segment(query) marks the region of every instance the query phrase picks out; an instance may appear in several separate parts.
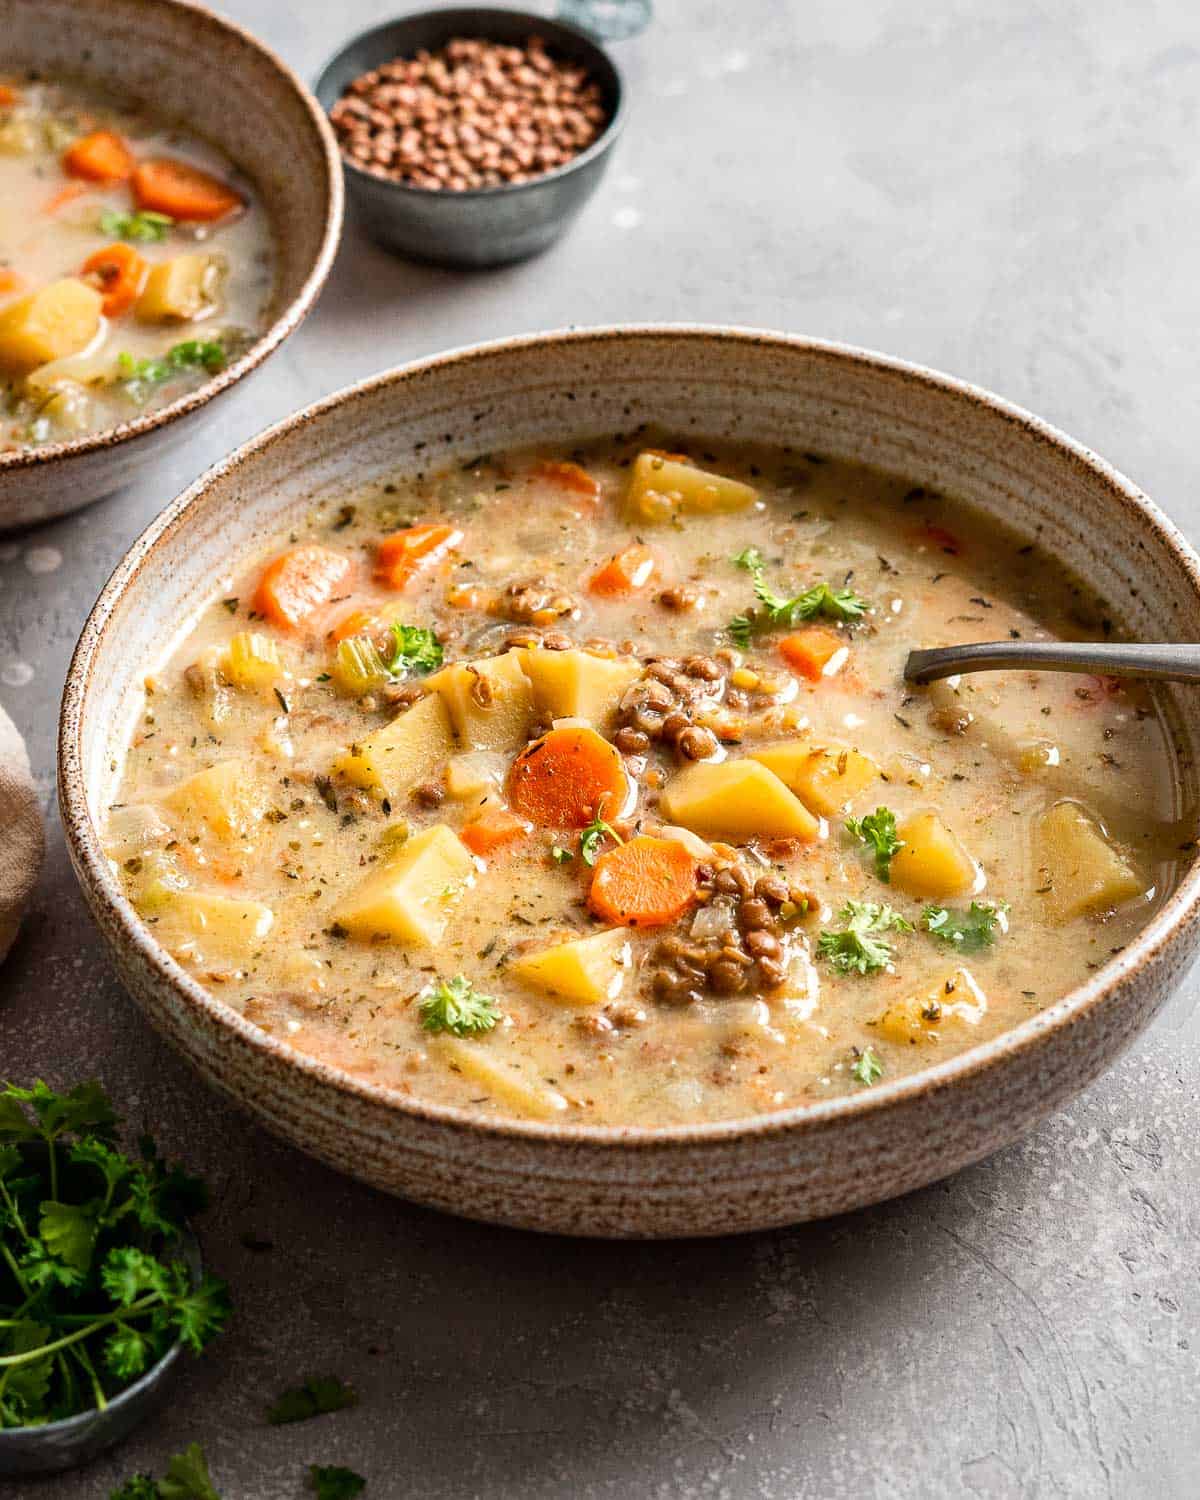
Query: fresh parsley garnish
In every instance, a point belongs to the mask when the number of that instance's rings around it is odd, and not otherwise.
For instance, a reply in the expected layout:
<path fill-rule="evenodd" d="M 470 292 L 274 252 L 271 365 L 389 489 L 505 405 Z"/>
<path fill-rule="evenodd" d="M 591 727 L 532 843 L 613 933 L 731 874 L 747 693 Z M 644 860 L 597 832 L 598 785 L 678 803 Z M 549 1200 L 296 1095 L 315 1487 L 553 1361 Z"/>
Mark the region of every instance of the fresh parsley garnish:
<path fill-rule="evenodd" d="M 91 1081 L 59 1093 L 40 1080 L 28 1088 L 0 1087 L 0 1428 L 36 1425 L 107 1405 L 110 1399 L 162 1357 L 176 1340 L 198 1353 L 222 1328 L 230 1312 L 226 1284 L 208 1275 L 196 1285 L 190 1269 L 177 1255 L 177 1242 L 190 1217 L 207 1204 L 204 1184 L 159 1157 L 152 1141 L 143 1137 L 140 1157 L 127 1156 L 116 1144 L 117 1117 L 99 1084 Z"/>
<path fill-rule="evenodd" d="M 334 1466 L 311 1465 L 309 1473 L 317 1500 L 352 1500 L 366 1488 L 366 1480 L 349 1468 Z"/>
<path fill-rule="evenodd" d="M 420 627 L 401 624 L 396 621 L 390 628 L 393 646 L 391 655 L 383 661 L 386 668 L 392 675 L 401 675 L 407 670 L 418 672 L 429 672 L 441 666 L 443 661 L 443 649 L 432 630 Z"/>
<path fill-rule="evenodd" d="M 213 1484 L 203 1450 L 198 1443 L 193 1442 L 181 1453 L 170 1457 L 165 1476 L 158 1481 L 145 1474 L 135 1474 L 119 1488 L 110 1492 L 109 1500 L 221 1500 L 221 1496 Z"/>
<path fill-rule="evenodd" d="M 734 563 L 752 575 L 754 593 L 759 607 L 752 613 L 738 614 L 726 626 L 730 636 L 738 645 L 747 646 L 755 629 L 788 628 L 798 622 L 821 616 L 842 623 L 851 623 L 863 618 L 869 604 L 848 587 L 835 588 L 826 582 L 820 582 L 790 599 L 777 593 L 766 583 L 764 562 L 758 548 L 748 547 L 733 558 Z"/>
<path fill-rule="evenodd" d="M 126 213 L 114 210 L 106 210 L 100 215 L 99 226 L 101 233 L 114 239 L 136 242 L 160 242 L 166 239 L 175 222 L 171 216 L 156 211 L 142 210 Z"/>
<path fill-rule="evenodd" d="M 871 1046 L 861 1049 L 854 1048 L 854 1059 L 850 1071 L 856 1081 L 866 1086 L 871 1086 L 883 1076 L 884 1070 L 882 1062 Z"/>
<path fill-rule="evenodd" d="M 466 977 L 459 975 L 440 982 L 420 1001 L 419 1012 L 424 1029 L 431 1032 L 450 1032 L 460 1037 L 485 1033 L 493 1029 L 501 1018 L 502 1012 L 492 997 L 478 992 Z"/>
<path fill-rule="evenodd" d="M 873 851 L 876 874 L 883 883 L 890 883 L 890 866 L 892 858 L 904 845 L 904 841 L 897 837 L 895 814 L 889 809 L 882 806 L 860 818 L 848 818 L 844 826 L 852 836 L 870 847 Z"/>
<path fill-rule="evenodd" d="M 185 372 L 200 369 L 212 374 L 224 369 L 229 359 L 224 344 L 215 340 L 187 340 L 173 346 L 161 357 L 136 358 L 125 351 L 117 355 L 117 367 L 124 389 L 131 399 L 139 403 L 143 402 L 154 388 Z"/>
<path fill-rule="evenodd" d="M 623 844 L 623 840 L 608 822 L 598 816 L 580 831 L 580 853 L 584 863 L 590 867 L 594 866 L 599 855 L 604 838 L 611 837 L 618 846 Z"/>
<path fill-rule="evenodd" d="M 335 1376 L 310 1377 L 299 1386 L 284 1391 L 267 1411 L 267 1421 L 276 1425 L 308 1420 L 317 1416 L 357 1405 L 358 1397 L 354 1388 Z"/>
<path fill-rule="evenodd" d="M 862 903 L 851 900 L 846 902 L 838 916 L 844 926 L 842 930 L 821 932 L 817 947 L 818 955 L 827 959 L 838 972 L 866 974 L 885 968 L 894 956 L 891 945 L 874 934 L 890 931 L 904 932 L 912 931 L 912 925 L 889 905 L 878 903 Z"/>
<path fill-rule="evenodd" d="M 563 865 L 572 861 L 574 857 L 570 850 L 556 845 L 551 848 L 550 854 L 552 859 L 556 864 Z"/>
<path fill-rule="evenodd" d="M 1007 902 L 981 903 L 973 901 L 965 912 L 932 905 L 925 908 L 922 915 L 922 924 L 929 933 L 965 952 L 974 952 L 990 946 L 998 935 L 1007 930 Z"/>

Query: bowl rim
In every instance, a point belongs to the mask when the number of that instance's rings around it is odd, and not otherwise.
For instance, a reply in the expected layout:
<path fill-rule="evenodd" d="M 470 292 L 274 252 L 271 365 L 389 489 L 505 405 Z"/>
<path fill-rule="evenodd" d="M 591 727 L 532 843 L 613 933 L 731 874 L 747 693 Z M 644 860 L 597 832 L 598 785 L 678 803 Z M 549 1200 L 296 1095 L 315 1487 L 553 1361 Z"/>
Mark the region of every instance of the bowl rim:
<path fill-rule="evenodd" d="M 298 74 L 252 32 L 195 0 L 150 0 L 155 5 L 189 14 L 198 25 L 231 37 L 257 54 L 276 72 L 301 103 L 322 147 L 325 169 L 325 211 L 320 246 L 303 284 L 285 307 L 240 356 L 201 385 L 153 411 L 76 438 L 0 453 L 0 480 L 12 472 L 111 449 L 141 437 L 199 409 L 260 365 L 302 322 L 312 308 L 332 268 L 341 234 L 344 214 L 344 184 L 340 166 L 340 152 L 325 113 Z"/>
<path fill-rule="evenodd" d="M 496 16 L 529 21 L 531 27 L 545 31 L 549 39 L 554 32 L 564 33 L 584 44 L 610 68 L 616 85 L 615 105 L 605 128 L 587 148 L 562 164 L 520 183 L 508 183 L 458 190 L 427 188 L 384 177 L 363 169 L 337 147 L 342 166 L 356 184 L 369 185 L 424 201 L 480 201 L 529 191 L 564 178 L 607 152 L 615 143 L 625 124 L 627 109 L 627 90 L 624 74 L 611 54 L 582 28 L 561 20 L 507 7 L 487 6 L 417 10 L 357 31 L 319 68 L 312 90 L 318 96 L 326 77 L 349 50 L 404 22 L 470 16 L 476 18 Z"/>
<path fill-rule="evenodd" d="M 87 802 L 82 757 L 83 712 L 92 666 L 114 609 L 160 548 L 170 549 L 174 532 L 215 483 L 330 413 L 389 387 L 401 393 L 408 384 L 452 366 L 485 366 L 489 361 L 550 344 L 583 346 L 638 338 L 736 343 L 789 350 L 891 375 L 991 412 L 1101 480 L 1117 500 L 1135 506 L 1177 562 L 1200 601 L 1200 557 L 1171 520 L 1134 484 L 1094 452 L 1039 417 L 981 387 L 917 363 L 840 342 L 744 326 L 683 323 L 649 323 L 570 328 L 500 338 L 419 359 L 360 380 L 271 425 L 208 469 L 152 520 L 118 563 L 87 619 L 67 670 L 57 742 L 59 805 L 72 863 L 93 904 L 156 978 L 263 1058 L 297 1070 L 316 1087 L 329 1087 L 430 1127 L 459 1128 L 489 1140 L 521 1141 L 571 1149 L 676 1150 L 814 1133 L 836 1124 L 845 1125 L 947 1090 L 971 1077 L 998 1069 L 1095 1009 L 1144 966 L 1162 959 L 1200 909 L 1200 860 L 1193 861 L 1170 896 L 1129 943 L 1086 980 L 1051 1005 L 990 1040 L 915 1073 L 846 1096 L 715 1121 L 659 1126 L 570 1124 L 477 1115 L 461 1107 L 423 1101 L 309 1056 L 265 1032 L 200 985 L 157 944 L 128 901 L 106 858 Z"/>

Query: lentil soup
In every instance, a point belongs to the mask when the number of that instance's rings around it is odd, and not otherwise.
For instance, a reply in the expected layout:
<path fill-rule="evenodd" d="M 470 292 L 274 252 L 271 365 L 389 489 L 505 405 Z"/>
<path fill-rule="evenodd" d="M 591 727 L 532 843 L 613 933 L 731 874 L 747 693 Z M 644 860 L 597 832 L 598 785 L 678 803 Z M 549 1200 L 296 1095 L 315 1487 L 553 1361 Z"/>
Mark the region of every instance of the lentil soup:
<path fill-rule="evenodd" d="M 274 252 L 266 216 L 251 185 L 240 179 L 230 161 L 208 143 L 127 101 L 114 99 L 82 84 L 0 74 L 0 453 L 65 440 L 128 422 L 201 385 L 243 351 L 264 325 L 274 288 Z"/>
<path fill-rule="evenodd" d="M 948 497 L 885 473 L 790 451 L 683 442 L 642 433 L 569 451 L 516 451 L 335 496 L 258 558 L 242 559 L 147 677 L 104 844 L 132 902 L 165 948 L 217 996 L 296 1049 L 417 1098 L 502 1116 L 653 1126 L 752 1115 L 869 1088 L 977 1045 L 1061 997 L 1128 941 L 1173 884 L 1183 840 L 1169 730 L 1149 689 L 1046 672 L 1002 672 L 911 689 L 901 675 L 909 647 L 999 637 L 1092 639 L 1112 633 L 1111 613 L 1034 543 Z"/>

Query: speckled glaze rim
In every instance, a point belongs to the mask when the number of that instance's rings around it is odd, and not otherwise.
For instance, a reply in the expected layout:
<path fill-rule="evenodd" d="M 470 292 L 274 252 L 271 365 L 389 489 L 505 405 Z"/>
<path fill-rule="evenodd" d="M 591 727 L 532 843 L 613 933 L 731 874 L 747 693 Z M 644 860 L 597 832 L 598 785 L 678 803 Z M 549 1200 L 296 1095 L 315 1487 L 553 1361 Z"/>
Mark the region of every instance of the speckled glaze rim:
<path fill-rule="evenodd" d="M 197 27 L 209 28 L 257 53 L 283 80 L 300 101 L 320 143 L 325 165 L 325 217 L 319 252 L 301 288 L 273 322 L 241 356 L 195 390 L 154 411 L 75 439 L 0 454 L 0 475 L 116 447 L 162 427 L 202 407 L 260 365 L 301 324 L 313 306 L 331 270 L 340 239 L 344 214 L 344 183 L 340 168 L 341 156 L 329 122 L 313 95 L 297 74 L 251 32 L 193 0 L 144 0 L 144 3 L 189 14 Z"/>
<path fill-rule="evenodd" d="M 715 339 L 785 349 L 898 376 L 960 403 L 982 407 L 1102 482 L 1119 505 L 1138 511 L 1172 555 L 1200 602 L 1200 558 L 1172 522 L 1131 482 L 1093 452 L 1033 414 L 977 386 L 917 364 L 845 344 L 750 328 L 694 324 L 640 324 L 562 330 L 519 336 L 461 348 L 390 370 L 356 383 L 269 427 L 208 471 L 172 502 L 132 545 L 103 590 L 84 627 L 69 668 L 62 706 L 58 749 L 60 809 L 74 864 L 93 901 L 153 975 L 261 1055 L 284 1061 L 316 1086 L 333 1088 L 424 1122 L 459 1127 L 478 1136 L 626 1149 L 676 1147 L 805 1133 L 950 1090 L 965 1079 L 997 1068 L 1025 1050 L 1036 1068 L 1042 1044 L 1084 1017 L 1141 968 L 1158 960 L 1200 913 L 1200 861 L 1195 861 L 1145 928 L 1088 980 L 1046 1009 L 987 1042 L 916 1073 L 843 1097 L 714 1122 L 659 1127 L 571 1125 L 482 1117 L 459 1107 L 423 1102 L 304 1055 L 261 1030 L 200 986 L 157 944 L 128 901 L 107 862 L 87 804 L 82 754 L 83 710 L 94 661 L 114 609 L 127 588 L 171 546 L 190 506 L 214 483 L 273 446 L 284 443 L 319 416 L 390 386 L 401 396 L 406 383 L 451 365 L 476 364 L 523 349 L 617 341 L 638 337 L 700 342 Z"/>
<path fill-rule="evenodd" d="M 313 91 L 320 90 L 325 78 L 347 52 L 399 23 L 432 18 L 446 20 L 457 15 L 470 15 L 472 28 L 480 31 L 479 16 L 493 15 L 529 21 L 532 30 L 567 33 L 603 59 L 612 72 L 616 86 L 616 102 L 611 117 L 601 134 L 583 151 L 560 166 L 541 173 L 527 181 L 460 190 L 431 189 L 397 181 L 364 170 L 338 149 L 340 159 L 347 173 L 360 182 L 396 192 L 396 196 L 425 201 L 450 199 L 455 202 L 514 196 L 564 178 L 603 154 L 616 140 L 625 124 L 627 91 L 624 74 L 609 52 L 593 37 L 580 28 L 565 21 L 505 7 L 454 7 L 443 10 L 424 10 L 403 14 L 355 33 L 331 55 L 317 73 Z"/>

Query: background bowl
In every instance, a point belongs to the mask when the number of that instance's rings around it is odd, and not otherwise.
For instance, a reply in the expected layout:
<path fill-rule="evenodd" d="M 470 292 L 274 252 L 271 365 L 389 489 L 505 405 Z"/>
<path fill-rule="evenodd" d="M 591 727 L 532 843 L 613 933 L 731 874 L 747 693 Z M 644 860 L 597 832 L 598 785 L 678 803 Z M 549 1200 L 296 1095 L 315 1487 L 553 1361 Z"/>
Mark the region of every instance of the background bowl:
<path fill-rule="evenodd" d="M 779 442 L 872 463 L 955 494 L 1033 535 L 1115 603 L 1120 626 L 1146 638 L 1200 639 L 1200 561 L 1171 525 L 1125 478 L 1041 421 L 977 389 L 929 371 L 847 347 L 748 331 L 672 327 L 587 330 L 514 339 L 436 358 L 364 382 L 263 433 L 191 486 L 135 543 L 108 583 L 84 629 L 68 675 L 60 727 L 59 797 L 71 858 L 122 977 L 153 1023 L 205 1076 L 302 1149 L 377 1186 L 468 1216 L 545 1230 L 613 1236 L 679 1236 L 747 1230 L 833 1214 L 923 1186 L 1004 1145 L 1093 1080 L 1144 1026 L 1186 969 L 1199 941 L 1200 870 L 1194 865 L 1139 935 L 1068 997 L 990 1042 L 922 1072 L 851 1096 L 744 1120 L 657 1129 L 483 1121 L 460 1109 L 423 1104 L 293 1052 L 204 990 L 164 953 L 130 907 L 97 839 L 98 816 L 113 798 L 118 754 L 137 707 L 143 675 L 183 618 L 211 596 L 232 554 L 244 558 L 322 496 L 353 483 L 535 441 L 570 441 L 654 422 L 686 433 Z M 1169 690 L 1181 795 L 1193 801 L 1200 740 L 1200 696 Z"/>
<path fill-rule="evenodd" d="M 455 37 L 479 38 L 507 44 L 522 43 L 535 33 L 545 38 L 550 53 L 583 65 L 602 91 L 610 122 L 595 142 L 571 161 L 526 183 L 463 191 L 441 191 L 409 186 L 378 177 L 343 159 L 349 199 L 371 237 L 387 248 L 420 260 L 464 268 L 480 268 L 524 259 L 545 249 L 565 230 L 597 187 L 623 123 L 623 81 L 615 64 L 602 48 L 576 28 L 522 11 L 475 7 L 421 13 L 388 22 L 355 36 L 325 67 L 315 86 L 319 102 L 327 112 L 356 77 L 398 57 L 411 57 L 421 48 L 437 49 Z"/>
<path fill-rule="evenodd" d="M 144 465 L 188 435 L 212 399 L 257 367 L 298 326 L 315 301 L 333 262 L 342 221 L 343 186 L 337 147 L 326 118 L 300 80 L 272 53 L 241 28 L 194 4 L 165 0 L 0 0 L 0 32 L 5 70 L 71 75 L 105 84 L 195 131 L 225 152 L 256 185 L 276 235 L 277 280 L 266 327 L 244 354 L 199 388 L 131 421 L 72 440 L 0 455 L 0 530 L 44 520 L 86 505 L 124 484 Z"/>

